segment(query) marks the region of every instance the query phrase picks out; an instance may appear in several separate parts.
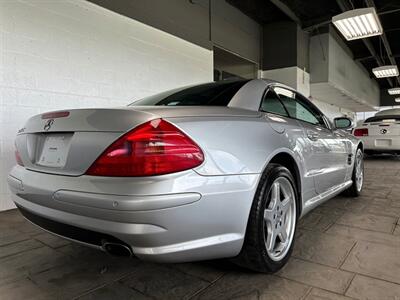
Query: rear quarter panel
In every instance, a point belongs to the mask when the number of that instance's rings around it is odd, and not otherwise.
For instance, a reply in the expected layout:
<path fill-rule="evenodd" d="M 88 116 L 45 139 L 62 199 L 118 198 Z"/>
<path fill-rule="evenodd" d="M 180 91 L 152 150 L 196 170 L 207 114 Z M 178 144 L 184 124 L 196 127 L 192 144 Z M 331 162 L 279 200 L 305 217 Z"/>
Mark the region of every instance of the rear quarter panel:
<path fill-rule="evenodd" d="M 168 119 L 186 133 L 203 149 L 205 156 L 205 162 L 194 170 L 204 176 L 256 174 L 261 174 L 274 156 L 280 153 L 284 152 L 292 156 L 297 164 L 302 183 L 301 192 L 303 196 L 303 200 L 314 196 L 315 191 L 312 178 L 303 170 L 306 170 L 304 155 L 307 145 L 303 131 L 296 121 L 284 123 L 285 131 L 280 132 L 266 114 L 258 117 L 248 118 L 225 118 L 221 117 L 215 118 L 172 118 Z M 282 118 L 281 122 L 286 121 Z"/>

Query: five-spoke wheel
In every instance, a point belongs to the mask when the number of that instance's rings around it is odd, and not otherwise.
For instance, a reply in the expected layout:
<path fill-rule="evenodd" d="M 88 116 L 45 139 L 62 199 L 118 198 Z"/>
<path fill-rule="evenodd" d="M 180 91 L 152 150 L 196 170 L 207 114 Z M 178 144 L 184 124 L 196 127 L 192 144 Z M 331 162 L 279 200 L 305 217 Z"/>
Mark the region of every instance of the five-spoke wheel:
<path fill-rule="evenodd" d="M 272 260 L 278 261 L 285 256 L 293 239 L 296 221 L 296 204 L 294 190 L 289 180 L 284 177 L 278 177 L 272 184 L 269 195 L 269 203 L 264 212 L 264 218 L 265 222 L 264 231 L 265 244 L 268 255 Z"/>
<path fill-rule="evenodd" d="M 297 205 L 298 195 L 295 181 L 290 171 L 285 167 L 278 164 L 272 163 L 267 166 L 260 180 L 252 206 L 248 223 L 245 240 L 241 253 L 234 261 L 238 264 L 257 271 L 266 272 L 275 272 L 284 266 L 289 258 L 292 251 L 297 219 Z"/>

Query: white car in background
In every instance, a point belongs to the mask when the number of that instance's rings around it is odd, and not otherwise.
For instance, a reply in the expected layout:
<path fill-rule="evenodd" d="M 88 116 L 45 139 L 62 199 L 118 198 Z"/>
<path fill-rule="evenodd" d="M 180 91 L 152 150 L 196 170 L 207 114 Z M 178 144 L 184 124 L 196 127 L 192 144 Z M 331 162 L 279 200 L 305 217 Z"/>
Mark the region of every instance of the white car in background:
<path fill-rule="evenodd" d="M 378 112 L 372 117 L 368 118 L 360 125 L 354 129 L 353 134 L 364 142 L 364 152 L 367 154 L 378 154 L 382 153 L 395 154 L 400 154 L 400 109 L 390 109 Z"/>

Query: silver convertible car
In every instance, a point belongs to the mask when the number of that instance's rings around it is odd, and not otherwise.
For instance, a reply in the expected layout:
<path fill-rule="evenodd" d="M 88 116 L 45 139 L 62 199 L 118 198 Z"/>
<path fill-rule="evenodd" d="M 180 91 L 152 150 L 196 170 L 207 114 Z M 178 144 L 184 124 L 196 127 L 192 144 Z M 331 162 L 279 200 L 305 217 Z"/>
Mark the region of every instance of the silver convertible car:
<path fill-rule="evenodd" d="M 291 88 L 276 82 L 265 80 L 242 80 L 204 84 L 177 89 L 143 99 L 123 108 L 83 109 L 50 112 L 30 118 L 16 137 L 16 165 L 9 174 L 8 181 L 15 203 L 23 215 L 33 223 L 50 232 L 65 238 L 94 247 L 115 255 L 130 256 L 161 262 L 179 262 L 223 258 L 231 258 L 240 265 L 262 272 L 278 271 L 288 260 L 292 251 L 297 221 L 308 212 L 325 201 L 344 191 L 353 196 L 359 196 L 363 185 L 363 143 L 343 130 L 353 125 L 349 118 L 338 118 L 332 123 L 306 98 Z"/>

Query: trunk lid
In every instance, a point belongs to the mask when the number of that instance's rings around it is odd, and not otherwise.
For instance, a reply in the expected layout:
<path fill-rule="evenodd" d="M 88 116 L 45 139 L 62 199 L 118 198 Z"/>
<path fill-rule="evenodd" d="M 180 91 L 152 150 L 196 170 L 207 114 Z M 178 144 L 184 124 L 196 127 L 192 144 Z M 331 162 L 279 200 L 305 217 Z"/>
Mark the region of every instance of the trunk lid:
<path fill-rule="evenodd" d="M 366 126 L 368 129 L 368 135 L 374 137 L 385 138 L 389 137 L 400 136 L 400 122 L 395 120 L 396 119 L 384 119 L 384 120 L 373 122 L 368 123 L 364 123 L 363 126 Z"/>
<path fill-rule="evenodd" d="M 133 106 L 121 108 L 93 109 L 78 109 L 48 113 L 34 116 L 28 120 L 24 127 L 19 131 L 16 140 L 16 147 L 26 168 L 35 171 L 61 175 L 78 176 L 84 174 L 105 149 L 126 132 L 139 125 L 156 118 L 195 117 L 215 117 L 219 116 L 234 117 L 258 117 L 260 113 L 252 111 L 225 107 L 170 107 Z"/>
<path fill-rule="evenodd" d="M 34 116 L 28 120 L 24 127 L 19 132 L 16 139 L 16 146 L 18 150 L 25 167 L 31 170 L 47 173 L 63 175 L 76 176 L 82 175 L 108 146 L 126 131 L 150 120 L 157 118 L 154 114 L 148 113 L 141 111 L 119 108 L 113 109 L 80 109 L 58 112 L 48 113 Z"/>

